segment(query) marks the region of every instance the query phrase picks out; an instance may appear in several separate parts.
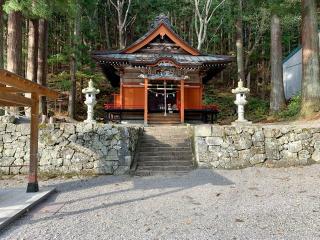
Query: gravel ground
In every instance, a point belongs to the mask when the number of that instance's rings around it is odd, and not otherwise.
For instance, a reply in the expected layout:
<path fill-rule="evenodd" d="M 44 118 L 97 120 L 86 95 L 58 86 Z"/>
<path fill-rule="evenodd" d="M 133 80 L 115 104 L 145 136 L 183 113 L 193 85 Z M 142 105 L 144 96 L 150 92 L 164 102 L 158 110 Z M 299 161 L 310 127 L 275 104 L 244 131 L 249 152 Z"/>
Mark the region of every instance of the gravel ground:
<path fill-rule="evenodd" d="M 12 224 L 0 235 L 0 239 L 142 239 L 320 239 L 320 190 L 319 186 L 320 178 L 320 165 L 314 165 L 300 168 L 273 169 L 261 168 L 250 168 L 242 170 L 228 171 L 196 170 L 185 176 L 155 176 L 151 177 L 107 176 L 85 179 L 73 179 L 69 180 L 55 179 L 42 182 L 42 186 L 47 185 L 55 185 L 59 191 L 46 201 L 17 221 Z M 25 185 L 20 177 L 7 180 L 0 180 L 0 187 L 6 187 L 10 185 Z"/>

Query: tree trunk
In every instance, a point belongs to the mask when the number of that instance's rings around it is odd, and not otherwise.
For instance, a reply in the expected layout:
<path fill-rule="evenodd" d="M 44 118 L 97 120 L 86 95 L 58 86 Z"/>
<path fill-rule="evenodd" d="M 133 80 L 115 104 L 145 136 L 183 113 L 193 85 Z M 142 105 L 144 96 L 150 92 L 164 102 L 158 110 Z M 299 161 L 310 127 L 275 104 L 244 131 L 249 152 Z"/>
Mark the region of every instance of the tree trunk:
<path fill-rule="evenodd" d="M 240 10 L 238 19 L 236 23 L 236 39 L 237 55 L 237 59 L 238 75 L 238 79 L 244 82 L 245 80 L 244 66 L 243 39 L 243 30 L 242 11 L 242 0 L 239 0 L 239 6 Z"/>
<path fill-rule="evenodd" d="M 39 28 L 39 23 L 37 19 L 31 19 L 33 20 L 29 20 L 28 39 L 28 50 L 27 69 L 26 78 L 31 81 L 36 82 L 37 82 L 37 74 L 38 62 L 37 64 L 38 56 L 38 46 Z"/>
<path fill-rule="evenodd" d="M 118 16 L 118 23 L 119 39 L 119 49 L 123 49 L 125 48 L 124 31 L 124 24 L 125 24 L 127 23 L 123 23 L 122 17 L 123 11 L 123 5 L 121 5 L 121 8 L 119 5 Z"/>
<path fill-rule="evenodd" d="M 47 86 L 47 65 L 48 45 L 48 21 L 44 19 L 40 19 L 39 22 L 39 43 L 38 60 L 38 64 L 37 79 L 38 83 L 42 85 L 43 86 Z M 47 106 L 46 97 L 41 97 L 40 111 L 42 115 L 47 115 Z"/>
<path fill-rule="evenodd" d="M 119 32 L 119 49 L 124 49 L 125 47 L 124 34 L 123 30 L 120 29 Z"/>
<path fill-rule="evenodd" d="M 282 34 L 281 31 L 280 20 L 278 16 L 274 14 L 271 20 L 271 85 L 270 104 L 270 108 L 271 112 L 277 112 L 281 110 L 285 105 L 285 101 L 283 81 L 282 55 L 282 47 L 281 38 Z"/>
<path fill-rule="evenodd" d="M 302 101 L 301 116 L 304 117 L 310 116 L 316 112 L 320 110 L 320 81 L 319 77 L 320 72 L 319 59 L 319 46 L 318 29 L 317 18 L 316 5 L 315 0 L 302 0 L 302 54 L 303 62 L 302 67 L 303 71 L 302 88 Z"/>
<path fill-rule="evenodd" d="M 7 70 L 22 76 L 22 20 L 22 16 L 21 12 L 11 12 L 8 16 L 8 24 L 7 47 Z M 15 107 L 11 108 L 10 109 L 11 114 L 15 115 L 19 115 L 19 108 Z M 8 113 L 8 109 L 7 107 L 6 114 Z"/>
<path fill-rule="evenodd" d="M 106 38 L 105 42 L 106 40 L 106 47 L 107 49 L 111 49 L 110 39 L 109 32 L 109 24 L 107 18 L 107 3 L 105 3 L 105 7 L 104 22 L 105 38 Z"/>
<path fill-rule="evenodd" d="M 71 87 L 69 97 L 68 113 L 70 118 L 75 119 L 76 103 L 76 80 L 77 65 L 76 50 L 77 42 L 79 42 L 80 36 L 80 7 L 77 3 L 76 17 L 74 21 L 74 26 L 73 39 L 71 44 L 72 46 L 73 51 L 70 58 L 70 73 Z"/>
<path fill-rule="evenodd" d="M 22 21 L 22 17 L 21 12 L 10 12 L 8 18 L 8 26 L 7 47 L 7 70 L 13 72 L 17 74 L 22 75 Z"/>
<path fill-rule="evenodd" d="M 0 0 L 0 68 L 4 68 L 4 33 L 3 28 L 4 30 L 3 21 L 3 10 L 2 6 L 4 2 L 4 0 Z"/>

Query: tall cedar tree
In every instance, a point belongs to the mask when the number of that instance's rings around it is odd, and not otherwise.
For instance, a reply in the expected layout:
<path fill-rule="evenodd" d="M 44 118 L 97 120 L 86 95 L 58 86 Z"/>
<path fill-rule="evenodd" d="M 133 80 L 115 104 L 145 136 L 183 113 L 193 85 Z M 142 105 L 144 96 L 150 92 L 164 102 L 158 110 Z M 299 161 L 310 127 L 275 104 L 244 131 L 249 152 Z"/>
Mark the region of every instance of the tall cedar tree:
<path fill-rule="evenodd" d="M 9 13 L 8 18 L 8 26 L 7 47 L 7 70 L 8 70 L 17 74 L 22 75 L 22 16 L 21 12 L 15 11 L 13 11 Z"/>
<path fill-rule="evenodd" d="M 312 115 L 316 112 L 320 110 L 320 80 L 319 51 L 319 47 L 318 28 L 317 19 L 316 4 L 315 0 L 302 0 L 302 46 L 303 64 L 302 69 L 303 69 L 302 92 L 302 104 L 301 113 L 302 117 L 307 117 Z"/>
<path fill-rule="evenodd" d="M 38 47 L 39 31 L 39 23 L 38 19 L 32 19 L 28 20 L 28 50 L 27 65 L 27 69 L 26 76 L 30 81 L 37 82 L 37 74 L 38 62 L 37 64 L 38 56 L 38 51 L 39 45 Z"/>
<path fill-rule="evenodd" d="M 285 105 L 285 100 L 283 80 L 282 57 L 282 34 L 281 30 L 280 19 L 277 14 L 273 14 L 271 20 L 271 55 L 270 53 L 271 59 L 271 83 L 270 104 L 270 108 L 271 112 L 277 112 L 281 110 Z"/>
<path fill-rule="evenodd" d="M 242 13 L 243 4 L 242 0 L 239 0 L 239 11 L 238 18 L 236 22 L 236 38 L 237 58 L 238 76 L 238 80 L 245 81 L 244 63 L 243 42 L 243 19 L 242 21 L 243 15 L 242 17 L 243 11 Z"/>
<path fill-rule="evenodd" d="M 74 29 L 73 30 L 73 36 L 71 41 L 71 45 L 72 51 L 70 59 L 70 68 L 71 88 L 69 98 L 68 113 L 70 118 L 75 119 L 76 115 L 76 83 L 77 63 L 77 56 L 76 49 L 80 39 L 80 27 L 81 13 L 81 9 L 80 5 L 78 1 L 76 1 L 75 10 L 75 17 L 73 21 L 73 25 Z"/>

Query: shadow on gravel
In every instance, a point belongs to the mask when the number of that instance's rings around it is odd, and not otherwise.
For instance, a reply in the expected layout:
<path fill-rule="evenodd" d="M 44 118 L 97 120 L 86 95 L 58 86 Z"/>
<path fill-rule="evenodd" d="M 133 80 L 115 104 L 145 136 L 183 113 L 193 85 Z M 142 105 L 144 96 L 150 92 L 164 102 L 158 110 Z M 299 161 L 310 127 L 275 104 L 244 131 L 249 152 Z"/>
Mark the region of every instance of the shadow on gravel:
<path fill-rule="evenodd" d="M 120 201 L 116 201 L 107 203 L 102 201 L 101 205 L 93 207 L 88 206 L 87 208 L 68 212 L 59 212 L 60 208 L 50 216 L 43 217 L 34 220 L 30 219 L 28 220 L 28 224 L 59 218 L 67 217 L 86 213 L 97 210 L 141 201 L 151 199 L 155 200 L 159 197 L 165 196 L 196 187 L 209 184 L 213 186 L 226 186 L 234 184 L 233 182 L 211 170 L 201 169 L 191 171 L 188 175 L 180 176 L 162 176 L 140 177 L 133 177 L 123 176 L 119 177 L 113 176 L 103 176 L 86 180 L 81 180 L 63 183 L 55 185 L 58 191 L 58 193 L 54 195 L 41 205 L 50 205 L 51 206 L 58 205 L 62 206 L 68 204 L 77 204 L 78 202 L 90 200 L 94 201 L 95 198 L 109 196 L 126 193 L 133 191 L 142 190 L 163 189 L 163 191 L 156 194 L 146 195 L 144 192 L 143 196 Z M 56 198 L 60 192 L 81 191 L 95 187 L 104 186 L 108 189 L 108 185 L 115 184 L 119 184 L 125 182 L 129 182 L 133 184 L 131 188 L 114 191 L 95 194 L 82 198 L 78 198 L 75 196 L 73 200 L 56 202 Z M 40 206 L 35 209 L 42 208 Z"/>

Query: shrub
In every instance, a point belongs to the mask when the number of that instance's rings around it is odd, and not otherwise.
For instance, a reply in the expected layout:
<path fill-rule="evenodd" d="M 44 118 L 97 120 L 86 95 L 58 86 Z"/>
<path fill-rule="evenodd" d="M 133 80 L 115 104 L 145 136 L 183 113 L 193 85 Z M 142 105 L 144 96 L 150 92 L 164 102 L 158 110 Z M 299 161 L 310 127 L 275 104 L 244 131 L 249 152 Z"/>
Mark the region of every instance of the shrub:
<path fill-rule="evenodd" d="M 288 120 L 286 119 L 290 120 L 298 117 L 300 112 L 301 106 L 301 96 L 300 94 L 291 98 L 287 107 L 282 111 L 278 113 L 278 115 L 281 119 Z"/>
<path fill-rule="evenodd" d="M 255 97 L 250 97 L 250 95 L 248 99 L 248 103 L 245 107 L 248 119 L 255 122 L 258 121 L 265 119 L 268 115 L 269 111 L 269 102 L 259 98 Z"/>

